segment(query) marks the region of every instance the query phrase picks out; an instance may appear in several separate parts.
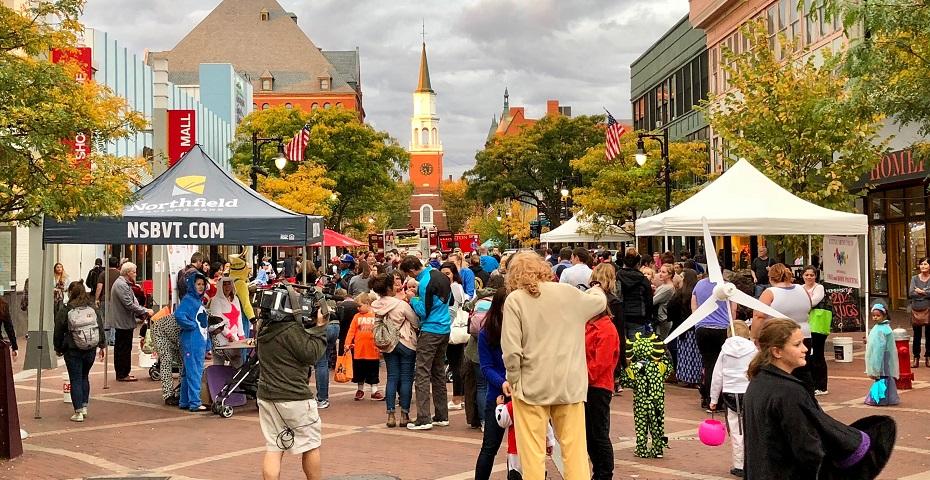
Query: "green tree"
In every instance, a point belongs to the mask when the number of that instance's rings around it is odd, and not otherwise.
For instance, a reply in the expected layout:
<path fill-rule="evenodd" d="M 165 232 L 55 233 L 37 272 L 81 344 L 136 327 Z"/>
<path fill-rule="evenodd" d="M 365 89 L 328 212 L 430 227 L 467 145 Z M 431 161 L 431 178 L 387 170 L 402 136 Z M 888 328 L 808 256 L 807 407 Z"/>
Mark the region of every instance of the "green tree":
<path fill-rule="evenodd" d="M 589 148 L 604 142 L 604 116 L 582 116 L 571 118 L 559 115 L 545 117 L 532 126 L 513 136 L 495 137 L 477 154 L 475 167 L 465 173 L 465 178 L 469 185 L 468 196 L 484 203 L 490 203 L 514 198 L 533 205 L 546 214 L 552 223 L 552 228 L 558 227 L 561 198 L 557 184 L 575 174 L 569 162 L 584 155 Z"/>
<path fill-rule="evenodd" d="M 115 140 L 128 137 L 146 125 L 143 116 L 129 110 L 124 100 L 102 85 L 75 81 L 80 69 L 76 63 L 52 64 L 49 58 L 50 49 L 73 50 L 77 45 L 77 36 L 84 29 L 78 20 L 85 2 L 81 0 L 31 1 L 20 12 L 0 5 L 0 222 L 28 223 L 37 221 L 42 214 L 60 220 L 70 220 L 79 215 L 96 216 L 117 215 L 132 198 L 133 184 L 139 185 L 146 166 L 143 159 L 108 156 L 104 147 Z M 92 150 L 87 159 L 77 160 L 63 140 L 75 138 L 78 133 L 86 134 L 92 141 Z"/>
<path fill-rule="evenodd" d="M 727 145 L 729 158 L 745 158 L 769 178 L 799 197 L 828 208 L 849 211 L 854 208 L 852 188 L 877 161 L 884 147 L 877 135 L 881 116 L 854 98 L 847 87 L 849 79 L 838 67 L 842 57 L 823 51 L 821 60 L 782 36 L 780 40 L 785 57 L 793 60 L 780 62 L 768 46 L 765 25 L 761 21 L 747 23 L 742 32 L 749 40 L 750 48 L 739 56 L 725 48 L 723 68 L 731 87 L 729 91 L 711 98 L 702 105 L 711 126 Z"/>
<path fill-rule="evenodd" d="M 845 64 L 845 70 L 851 81 L 852 91 L 860 103 L 876 105 L 882 112 L 903 122 L 919 125 L 922 135 L 930 134 L 930 96 L 926 95 L 930 87 L 930 4 L 923 1 L 906 0 L 862 1 L 838 0 L 813 0 L 827 18 L 840 17 L 851 40 Z"/>
<path fill-rule="evenodd" d="M 589 221 L 594 233 L 601 233 L 609 225 L 619 225 L 633 234 L 632 224 L 645 212 L 656 212 L 664 209 L 665 202 L 664 169 L 659 142 L 648 139 L 644 139 L 648 161 L 640 168 L 633 159 L 636 149 L 636 131 L 621 136 L 620 154 L 609 162 L 606 158 L 604 144 L 593 147 L 582 157 L 573 161 L 572 166 L 591 180 L 590 186 L 573 189 L 572 194 L 575 206 Z M 708 160 L 707 145 L 703 142 L 670 142 L 669 153 L 673 203 L 679 203 L 694 194 L 710 177 L 707 173 Z"/>
<path fill-rule="evenodd" d="M 305 161 L 325 167 L 327 177 L 335 182 L 331 189 L 335 194 L 327 224 L 331 228 L 340 232 L 347 222 L 361 218 L 373 212 L 372 205 L 389 189 L 394 187 L 409 163 L 409 155 L 387 133 L 374 130 L 371 126 L 359 122 L 355 113 L 341 108 L 318 109 L 311 112 L 278 107 L 254 112 L 245 118 L 238 128 L 233 160 L 234 165 L 251 165 L 251 136 L 254 131 L 265 137 L 281 136 L 288 140 L 304 125 L 310 126 L 310 139 L 305 154 Z M 274 145 L 266 145 L 261 153 L 261 165 L 271 176 L 278 173 L 272 162 L 276 152 Z M 282 175 L 286 176 L 298 167 L 289 163 Z"/>
<path fill-rule="evenodd" d="M 475 201 L 469 198 L 467 194 L 468 185 L 464 180 L 442 181 L 441 190 L 443 206 L 446 216 L 447 225 L 450 230 L 457 233 L 462 232 L 469 217 L 480 210 L 480 205 Z"/>
<path fill-rule="evenodd" d="M 508 236 L 503 221 L 503 215 L 499 221 L 497 218 L 498 213 L 503 210 L 495 210 L 494 213 L 488 214 L 485 212 L 476 212 L 468 218 L 465 225 L 465 229 L 470 233 L 475 233 L 479 235 L 480 242 L 483 243 L 489 240 L 493 240 L 493 243 L 499 246 L 506 246 Z"/>
<path fill-rule="evenodd" d="M 357 236 L 365 236 L 369 233 L 378 232 L 388 229 L 405 229 L 410 222 L 410 200 L 413 190 L 413 186 L 410 182 L 398 181 L 392 185 L 378 192 L 374 196 L 376 200 L 369 203 L 370 210 L 356 218 L 348 220 L 344 223 L 344 231 L 349 232 Z"/>

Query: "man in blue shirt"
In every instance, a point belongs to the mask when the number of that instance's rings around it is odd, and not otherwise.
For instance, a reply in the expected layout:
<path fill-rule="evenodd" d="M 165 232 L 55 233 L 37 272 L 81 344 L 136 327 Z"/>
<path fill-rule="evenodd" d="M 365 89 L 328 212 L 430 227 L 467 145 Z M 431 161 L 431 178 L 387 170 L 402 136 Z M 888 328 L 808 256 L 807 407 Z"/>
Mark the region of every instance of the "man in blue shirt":
<path fill-rule="evenodd" d="M 416 256 L 406 256 L 399 267 L 404 274 L 414 277 L 418 283 L 417 295 L 409 301 L 420 321 L 420 331 L 417 341 L 415 387 L 417 406 L 417 417 L 415 422 L 407 425 L 409 430 L 429 430 L 434 426 L 449 426 L 445 370 L 445 358 L 451 330 L 452 320 L 449 311 L 448 302 L 451 296 L 451 285 L 449 279 L 431 266 L 424 266 Z M 430 418 L 430 404 L 431 396 L 436 415 Z"/>
<path fill-rule="evenodd" d="M 480 264 L 482 269 L 486 272 L 490 273 L 499 268 L 499 261 L 492 256 L 488 255 L 488 251 L 487 247 L 479 247 L 480 260 Z"/>

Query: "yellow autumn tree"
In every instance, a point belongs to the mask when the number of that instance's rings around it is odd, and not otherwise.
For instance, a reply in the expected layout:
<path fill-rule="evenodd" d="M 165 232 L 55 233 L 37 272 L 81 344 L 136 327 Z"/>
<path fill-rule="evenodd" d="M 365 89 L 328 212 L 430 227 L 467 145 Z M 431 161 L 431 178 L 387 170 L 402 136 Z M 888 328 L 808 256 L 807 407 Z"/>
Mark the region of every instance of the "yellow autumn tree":
<path fill-rule="evenodd" d="M 266 177 L 260 181 L 258 187 L 260 193 L 282 206 L 296 212 L 310 215 L 329 216 L 334 203 L 331 198 L 335 181 L 327 177 L 325 168 L 315 163 L 305 161 L 298 166 L 294 172 L 282 177 Z"/>

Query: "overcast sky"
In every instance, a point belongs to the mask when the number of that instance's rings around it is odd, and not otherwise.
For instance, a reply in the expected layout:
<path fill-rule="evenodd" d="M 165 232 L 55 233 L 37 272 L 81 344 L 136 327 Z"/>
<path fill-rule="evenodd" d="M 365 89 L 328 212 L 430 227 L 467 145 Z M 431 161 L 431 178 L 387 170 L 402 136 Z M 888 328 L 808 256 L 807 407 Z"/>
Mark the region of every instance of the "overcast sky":
<path fill-rule="evenodd" d="M 445 174 L 457 177 L 473 165 L 475 152 L 482 148 L 492 116 L 501 114 L 503 89 L 509 87 L 511 106 L 524 106 L 530 119 L 544 115 L 546 99 L 556 99 L 572 108 L 573 115 L 603 113 L 604 106 L 618 118 L 630 118 L 630 64 L 688 11 L 688 0 L 492 0 L 406 1 L 278 0 L 285 9 L 297 13 L 299 25 L 315 44 L 327 51 L 360 48 L 363 100 L 368 122 L 379 130 L 386 130 L 406 147 L 409 142 L 409 122 L 412 111 L 412 91 L 416 88 L 421 36 L 421 21 L 425 21 L 427 47 L 432 86 L 436 92 L 441 137 L 445 150 Z M 88 0 L 84 20 L 87 26 L 109 32 L 135 52 L 169 50 L 218 4 L 221 0 Z"/>

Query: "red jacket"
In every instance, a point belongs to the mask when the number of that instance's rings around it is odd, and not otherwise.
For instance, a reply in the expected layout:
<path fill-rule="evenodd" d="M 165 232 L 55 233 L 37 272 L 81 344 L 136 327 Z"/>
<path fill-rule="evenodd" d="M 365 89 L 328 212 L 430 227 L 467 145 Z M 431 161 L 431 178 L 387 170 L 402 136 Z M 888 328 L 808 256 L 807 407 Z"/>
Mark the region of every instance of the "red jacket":
<path fill-rule="evenodd" d="M 604 315 L 586 324 L 585 338 L 589 388 L 594 387 L 612 391 L 614 386 L 614 371 L 619 359 L 620 351 L 618 333 L 609 315 Z"/>

